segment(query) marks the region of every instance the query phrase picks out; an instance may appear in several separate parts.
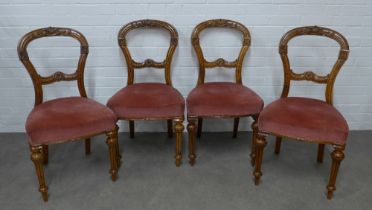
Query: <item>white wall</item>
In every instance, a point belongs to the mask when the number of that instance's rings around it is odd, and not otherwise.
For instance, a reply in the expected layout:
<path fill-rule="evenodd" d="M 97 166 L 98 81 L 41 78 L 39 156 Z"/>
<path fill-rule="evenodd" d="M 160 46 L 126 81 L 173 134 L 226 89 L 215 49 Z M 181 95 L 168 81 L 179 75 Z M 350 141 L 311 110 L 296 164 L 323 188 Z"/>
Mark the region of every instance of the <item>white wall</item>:
<path fill-rule="evenodd" d="M 89 96 L 105 104 L 109 97 L 126 84 L 126 73 L 125 62 L 117 44 L 117 33 L 121 26 L 133 20 L 147 18 L 160 19 L 172 23 L 180 34 L 179 45 L 174 58 L 173 69 L 173 85 L 180 90 L 185 97 L 195 85 L 197 77 L 197 61 L 190 44 L 190 35 L 193 28 L 199 22 L 212 18 L 227 18 L 239 21 L 248 27 L 252 35 L 252 45 L 244 63 L 243 73 L 244 83 L 261 95 L 267 103 L 279 97 L 282 88 L 283 76 L 281 63 L 278 53 L 278 43 L 282 35 L 291 28 L 307 25 L 319 25 L 333 28 L 345 35 L 349 42 L 351 50 L 350 57 L 337 79 L 334 91 L 334 104 L 345 116 L 351 129 L 372 129 L 372 0 L 193 0 L 53 0 L 0 0 L 0 132 L 23 132 L 26 116 L 33 106 L 34 96 L 31 80 L 18 59 L 16 49 L 17 44 L 22 35 L 29 31 L 40 27 L 55 26 L 72 27 L 82 32 L 88 40 L 90 48 L 86 69 L 86 88 Z M 322 73 L 327 71 L 337 55 L 337 45 L 322 38 L 298 38 L 291 43 L 290 53 L 295 71 L 312 70 Z M 79 51 L 74 41 L 64 38 L 56 40 L 51 39 L 36 41 L 31 45 L 30 57 L 46 76 L 52 70 L 60 70 L 73 71 Z M 202 41 L 209 59 L 224 56 L 232 58 L 237 52 L 240 41 L 238 34 L 221 30 L 204 33 Z M 161 32 L 155 31 L 152 36 L 135 33 L 131 34 L 130 41 L 131 48 L 138 59 L 150 56 L 160 58 L 165 51 L 168 41 Z M 322 98 L 325 87 L 304 82 L 295 85 L 292 94 Z M 74 83 L 61 83 L 46 88 L 46 99 L 64 95 L 77 94 Z M 162 70 L 138 71 L 136 81 L 163 81 Z M 205 123 L 205 130 L 232 130 L 232 120 L 210 120 Z M 136 129 L 144 131 L 165 131 L 165 122 L 141 122 L 136 124 Z M 232 80 L 232 71 L 210 71 L 206 80 Z M 241 131 L 250 129 L 249 120 L 244 120 L 240 127 Z M 126 123 L 122 122 L 123 131 L 127 129 Z"/>

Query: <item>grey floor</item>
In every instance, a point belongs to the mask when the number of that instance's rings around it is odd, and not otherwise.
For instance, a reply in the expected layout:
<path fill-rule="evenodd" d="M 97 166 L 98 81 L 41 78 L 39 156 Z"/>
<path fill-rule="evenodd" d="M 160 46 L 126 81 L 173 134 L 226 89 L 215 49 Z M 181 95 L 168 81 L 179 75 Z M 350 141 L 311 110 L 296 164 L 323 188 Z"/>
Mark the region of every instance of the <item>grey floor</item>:
<path fill-rule="evenodd" d="M 266 209 L 372 209 L 372 131 L 358 131 L 350 134 L 346 152 L 346 157 L 341 166 L 334 199 L 330 201 L 326 199 L 325 192 L 330 165 L 329 147 L 323 164 L 316 164 L 316 145 L 292 141 L 283 141 L 282 152 L 279 157 L 273 154 L 274 139 L 270 137 L 264 154 L 262 183 L 258 186 L 253 185 L 252 172 L 249 159 L 251 132 L 240 132 L 237 139 L 231 139 L 231 133 L 203 133 L 202 138 L 197 141 L 197 163 L 193 168 L 187 163 L 186 146 L 184 148 L 184 162 L 178 169 L 174 164 L 174 139 L 168 139 L 166 133 L 137 133 L 135 139 L 129 139 L 127 133 L 120 133 L 120 143 L 123 160 L 123 164 L 119 172 L 119 179 L 114 183 L 110 180 L 108 172 L 108 154 L 103 136 L 94 138 L 92 144 L 92 154 L 85 158 L 83 142 L 77 142 L 50 146 L 50 162 L 46 169 L 46 177 L 49 188 L 49 201 L 44 203 L 37 189 L 37 181 L 33 165 L 30 159 L 25 134 L 0 134 L 0 209 L 158 209 L 162 210 L 193 209 L 207 210 Z"/>

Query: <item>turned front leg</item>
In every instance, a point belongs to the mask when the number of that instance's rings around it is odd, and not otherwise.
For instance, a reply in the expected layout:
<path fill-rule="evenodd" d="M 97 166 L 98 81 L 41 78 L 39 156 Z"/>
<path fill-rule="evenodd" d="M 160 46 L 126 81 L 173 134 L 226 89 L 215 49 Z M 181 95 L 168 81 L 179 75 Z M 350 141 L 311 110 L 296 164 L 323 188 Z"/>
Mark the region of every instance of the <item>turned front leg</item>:
<path fill-rule="evenodd" d="M 258 129 L 257 118 L 253 118 L 255 119 L 251 126 L 252 130 L 252 136 L 251 151 L 250 155 L 251 159 L 251 165 L 253 166 L 255 165 L 256 149 L 256 140 L 258 132 Z"/>
<path fill-rule="evenodd" d="M 187 128 L 188 132 L 188 137 L 189 153 L 188 158 L 189 156 L 189 162 L 192 167 L 195 163 L 196 156 L 195 153 L 195 131 L 196 127 L 195 122 L 196 124 L 196 119 L 190 118 L 188 120 L 188 124 Z"/>
<path fill-rule="evenodd" d="M 106 142 L 108 146 L 109 151 L 110 165 L 111 165 L 110 168 L 109 173 L 110 171 L 112 181 L 116 181 L 117 180 L 118 168 L 119 163 L 118 160 L 118 152 L 117 129 L 114 130 L 106 133 L 107 138 Z"/>
<path fill-rule="evenodd" d="M 330 199 L 333 197 L 333 193 L 336 189 L 335 185 L 341 161 L 343 160 L 345 156 L 343 150 L 344 152 L 344 146 L 335 146 L 335 148 L 333 152 L 331 153 L 332 161 L 331 171 L 330 173 L 329 182 L 327 186 L 327 198 Z"/>
<path fill-rule="evenodd" d="M 36 172 L 38 178 L 39 184 L 39 191 L 42 195 L 42 197 L 45 202 L 48 201 L 48 188 L 45 183 L 44 170 L 43 165 L 44 161 L 43 146 L 32 146 L 30 147 L 31 151 L 31 159 L 33 162 L 35 166 Z"/>
<path fill-rule="evenodd" d="M 262 176 L 261 166 L 263 157 L 264 146 L 265 147 L 267 143 L 266 141 L 266 137 L 262 134 L 259 133 L 256 138 L 256 142 L 255 147 L 256 147 L 255 168 L 254 173 L 253 171 L 255 185 L 258 185 L 260 181 L 260 177 Z"/>
<path fill-rule="evenodd" d="M 183 120 L 184 119 L 175 119 L 175 124 L 176 142 L 176 146 L 175 153 L 176 151 L 175 158 L 175 162 L 177 167 L 180 166 L 180 165 L 182 161 L 182 134 L 184 129 Z"/>

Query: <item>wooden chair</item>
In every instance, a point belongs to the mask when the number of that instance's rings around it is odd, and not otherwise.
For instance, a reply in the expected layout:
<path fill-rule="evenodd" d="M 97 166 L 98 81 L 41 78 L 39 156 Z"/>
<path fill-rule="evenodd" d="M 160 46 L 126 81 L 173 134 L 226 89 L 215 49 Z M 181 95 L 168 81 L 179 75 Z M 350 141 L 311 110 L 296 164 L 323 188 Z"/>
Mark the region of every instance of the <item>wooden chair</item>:
<path fill-rule="evenodd" d="M 178 34 L 175 28 L 167 22 L 156 20 L 145 20 L 139 20 L 131 22 L 121 28 L 118 35 L 118 43 L 123 52 L 127 64 L 128 74 L 127 86 L 120 90 L 108 101 L 107 106 L 113 110 L 118 118 L 122 120 L 129 120 L 130 137 L 134 138 L 134 120 L 167 120 L 168 130 L 168 136 L 173 137 L 172 127 L 173 121 L 175 122 L 176 144 L 176 149 L 175 162 L 178 167 L 181 163 L 182 158 L 181 147 L 182 133 L 184 129 L 183 123 L 184 119 L 184 113 L 185 105 L 183 96 L 176 89 L 172 87 L 171 74 L 171 65 L 173 55 L 178 43 Z M 170 33 L 170 43 L 165 60 L 160 62 L 155 61 L 151 59 L 146 59 L 143 63 L 134 61 L 128 48 L 126 36 L 131 31 L 140 28 L 157 28 L 165 30 Z M 165 76 L 166 84 L 160 83 L 138 83 L 134 84 L 134 70 L 148 67 L 159 68 L 165 68 Z"/>
<path fill-rule="evenodd" d="M 197 25 L 194 29 L 191 36 L 192 44 L 198 58 L 199 66 L 199 73 L 197 85 L 189 94 L 186 100 L 187 106 L 187 112 L 188 124 L 187 128 L 189 135 L 189 163 L 194 166 L 196 157 L 195 152 L 195 140 L 196 120 L 198 120 L 197 127 L 198 125 L 197 136 L 200 137 L 202 129 L 203 118 L 234 118 L 233 138 L 237 137 L 238 126 L 240 117 L 251 116 L 254 120 L 252 127 L 254 131 L 254 136 L 257 132 L 257 128 L 256 121 L 260 112 L 263 107 L 263 100 L 253 91 L 242 84 L 242 78 L 241 74 L 243 61 L 250 45 L 251 39 L 249 31 L 243 24 L 231 20 L 217 19 L 208 20 Z M 233 61 L 227 61 L 222 58 L 212 61 L 207 61 L 204 56 L 200 45 L 199 36 L 202 31 L 209 28 L 228 28 L 238 30 L 242 35 L 242 46 L 238 58 Z M 205 72 L 207 68 L 214 68 L 219 67 L 234 68 L 235 72 L 236 82 L 211 82 L 205 83 Z"/>
<path fill-rule="evenodd" d="M 18 52 L 19 58 L 27 70 L 31 77 L 34 86 L 35 94 L 35 106 L 29 115 L 26 122 L 26 130 L 31 153 L 31 159 L 34 163 L 39 183 L 39 190 L 44 201 L 48 201 L 48 188 L 45 182 L 43 164 L 48 164 L 48 145 L 72 141 L 73 140 L 85 140 L 85 151 L 86 155 L 90 155 L 90 137 L 101 134 L 107 134 L 107 144 L 109 148 L 109 154 L 111 166 L 110 172 L 112 181 L 117 180 L 117 175 L 120 162 L 120 156 L 117 138 L 117 134 L 116 117 L 112 111 L 99 103 L 87 98 L 84 83 L 84 68 L 88 52 L 88 44 L 84 36 L 79 32 L 75 30 L 67 28 L 62 28 L 50 27 L 48 28 L 43 28 L 32 31 L 23 36 L 18 45 Z M 71 37 L 79 41 L 81 46 L 80 51 L 81 54 L 79 60 L 77 70 L 71 74 L 66 74 L 58 71 L 50 76 L 41 76 L 36 70 L 29 58 L 27 50 L 29 43 L 36 39 L 53 36 L 60 36 Z M 81 97 L 67 97 L 55 99 L 43 102 L 43 91 L 42 86 L 61 81 L 75 81 L 76 79 L 79 91 Z"/>
<path fill-rule="evenodd" d="M 335 184 L 338 171 L 340 164 L 344 157 L 344 151 L 348 134 L 348 126 L 346 121 L 340 113 L 332 106 L 333 88 L 336 77 L 341 68 L 348 57 L 349 51 L 348 41 L 339 33 L 331 29 L 314 26 L 311 27 L 302 27 L 291 30 L 284 35 L 280 42 L 279 51 L 283 64 L 285 77 L 281 98 L 273 102 L 263 109 L 258 120 L 258 126 L 259 132 L 256 139 L 256 154 L 254 174 L 255 184 L 258 185 L 262 175 L 261 166 L 263 154 L 263 150 L 266 144 L 265 137 L 269 134 L 276 136 L 276 140 L 275 153 L 279 155 L 281 143 L 283 137 L 306 142 L 318 144 L 318 151 L 317 160 L 320 164 L 323 160 L 323 156 L 325 144 L 329 144 L 333 146 L 334 150 L 331 154 L 332 160 L 332 164 L 329 182 L 327 186 L 327 198 L 331 199 L 335 190 Z M 340 50 L 338 58 L 331 72 L 325 76 L 319 76 L 311 71 L 307 71 L 301 74 L 294 73 L 291 68 L 287 53 L 288 43 L 291 39 L 302 35 L 314 35 L 327 37 L 336 41 L 340 46 Z M 291 80 L 305 80 L 326 85 L 325 98 L 325 102 L 320 100 L 308 98 L 296 97 L 288 97 Z"/>

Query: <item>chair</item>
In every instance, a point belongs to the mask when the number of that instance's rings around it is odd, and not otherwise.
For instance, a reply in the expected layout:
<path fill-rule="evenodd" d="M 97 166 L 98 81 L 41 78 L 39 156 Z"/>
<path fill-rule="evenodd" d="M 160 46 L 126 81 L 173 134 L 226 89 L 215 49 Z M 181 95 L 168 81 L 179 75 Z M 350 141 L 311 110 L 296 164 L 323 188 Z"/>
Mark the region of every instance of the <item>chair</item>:
<path fill-rule="evenodd" d="M 168 23 L 157 20 L 139 20 L 131 22 L 121 28 L 118 35 L 118 43 L 123 52 L 127 64 L 128 74 L 127 86 L 118 91 L 116 94 L 109 99 L 107 106 L 113 110 L 119 120 L 129 120 L 130 137 L 134 139 L 134 120 L 167 120 L 168 130 L 168 135 L 171 139 L 173 135 L 173 121 L 175 122 L 176 144 L 176 151 L 175 160 L 176 166 L 180 166 L 182 158 L 181 149 L 181 143 L 182 137 L 185 105 L 183 96 L 172 86 L 171 75 L 171 65 L 173 55 L 178 43 L 178 34 L 175 28 Z M 157 28 L 165 30 L 170 33 L 170 43 L 165 60 L 160 62 L 155 61 L 151 59 L 147 59 L 141 63 L 133 60 L 127 45 L 126 35 L 131 31 L 140 28 Z M 147 67 L 158 68 L 164 68 L 166 84 L 160 83 L 138 83 L 134 84 L 134 70 Z"/>
<path fill-rule="evenodd" d="M 279 51 L 283 63 L 284 71 L 284 83 L 281 98 L 273 102 L 263 109 L 258 120 L 258 126 L 259 132 L 256 139 L 256 151 L 255 168 L 253 174 L 255 178 L 255 184 L 258 185 L 262 175 L 261 168 L 263 154 L 263 150 L 266 144 L 266 137 L 268 134 L 276 136 L 275 154 L 279 154 L 281 145 L 282 137 L 306 142 L 318 144 L 318 151 L 317 160 L 320 164 L 323 160 L 323 156 L 325 144 L 333 145 L 334 151 L 331 153 L 332 161 L 331 171 L 327 188 L 327 198 L 331 199 L 335 190 L 335 183 L 340 163 L 344 158 L 344 151 L 348 134 L 348 126 L 346 121 L 340 113 L 333 106 L 333 88 L 336 77 L 341 68 L 347 59 L 349 52 L 349 48 L 347 40 L 339 33 L 331 29 L 314 26 L 309 27 L 302 27 L 291 30 L 284 35 L 280 42 Z M 305 35 L 323 36 L 335 40 L 340 46 L 340 52 L 331 72 L 325 76 L 319 76 L 311 71 L 307 71 L 301 74 L 294 73 L 291 68 L 287 51 L 289 41 L 293 38 Z M 325 101 L 315 99 L 299 97 L 288 97 L 291 80 L 301 81 L 305 80 L 326 85 L 325 97 Z"/>
<path fill-rule="evenodd" d="M 249 31 L 243 24 L 231 20 L 217 19 L 208 20 L 197 25 L 192 32 L 192 44 L 198 58 L 199 66 L 199 73 L 197 85 L 189 94 L 186 100 L 187 106 L 187 112 L 188 124 L 187 128 L 189 135 L 189 163 L 194 166 L 196 157 L 195 152 L 195 141 L 196 119 L 197 121 L 197 137 L 201 137 L 203 118 L 234 118 L 233 138 L 237 137 L 238 126 L 240 117 L 251 116 L 254 120 L 252 127 L 254 131 L 253 135 L 257 134 L 257 126 L 256 121 L 260 112 L 263 107 L 263 100 L 253 91 L 242 84 L 242 78 L 241 74 L 243 61 L 250 44 L 251 39 Z M 222 58 L 212 61 L 207 61 L 204 56 L 200 43 L 199 36 L 201 32 L 209 28 L 228 28 L 238 30 L 242 35 L 242 46 L 238 58 L 233 61 L 227 61 Z M 204 82 L 206 69 L 216 67 L 235 68 L 235 74 L 236 82 Z"/>
<path fill-rule="evenodd" d="M 26 131 L 31 153 L 31 159 L 35 166 L 39 184 L 39 190 L 44 201 L 48 201 L 48 188 L 45 182 L 43 164 L 48 164 L 48 145 L 55 144 L 77 140 L 85 140 L 85 151 L 86 155 L 90 155 L 90 137 L 101 134 L 106 134 L 111 166 L 110 172 L 112 181 L 117 180 L 117 175 L 120 162 L 120 156 L 117 139 L 117 134 L 116 117 L 112 111 L 99 103 L 87 98 L 84 83 L 84 68 L 88 52 L 88 44 L 84 36 L 79 32 L 73 29 L 50 27 L 48 28 L 43 28 L 32 31 L 23 36 L 18 45 L 18 52 L 19 58 L 27 70 L 31 77 L 34 86 L 35 94 L 35 106 L 27 118 L 26 125 Z M 73 74 L 66 74 L 58 71 L 50 76 L 46 77 L 39 75 L 29 58 L 27 50 L 29 43 L 36 39 L 52 36 L 62 36 L 74 38 L 80 42 L 80 56 L 77 69 Z M 79 91 L 81 97 L 67 97 L 55 99 L 43 102 L 43 85 L 47 85 L 55 82 L 64 81 L 75 81 L 76 79 Z"/>

